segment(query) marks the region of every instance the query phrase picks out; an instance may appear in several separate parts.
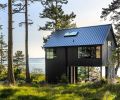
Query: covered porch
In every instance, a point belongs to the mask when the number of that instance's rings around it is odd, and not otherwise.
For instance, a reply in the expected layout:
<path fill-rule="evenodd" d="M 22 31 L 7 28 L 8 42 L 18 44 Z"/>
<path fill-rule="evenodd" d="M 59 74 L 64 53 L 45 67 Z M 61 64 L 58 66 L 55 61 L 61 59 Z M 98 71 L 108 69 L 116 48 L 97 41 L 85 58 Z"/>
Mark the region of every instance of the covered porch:
<path fill-rule="evenodd" d="M 89 82 L 87 81 L 93 82 L 101 80 L 102 78 L 106 79 L 107 78 L 109 74 L 107 74 L 111 72 L 108 72 L 108 67 L 102 66 L 96 66 L 98 67 L 92 66 L 69 66 L 71 67 L 67 67 L 67 76 L 69 83 L 74 83 L 72 84 L 76 83 L 85 82 Z M 112 75 L 113 75 L 114 75 L 114 71 L 112 70 L 111 69 L 112 73 L 111 71 Z M 110 76 L 112 77 L 114 76 Z"/>

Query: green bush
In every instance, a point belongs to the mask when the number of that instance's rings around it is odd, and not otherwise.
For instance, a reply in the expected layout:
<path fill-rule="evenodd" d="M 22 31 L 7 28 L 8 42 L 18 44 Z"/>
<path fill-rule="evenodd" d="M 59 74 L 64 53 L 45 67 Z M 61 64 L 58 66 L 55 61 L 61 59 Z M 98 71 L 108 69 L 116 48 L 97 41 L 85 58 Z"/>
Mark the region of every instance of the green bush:
<path fill-rule="evenodd" d="M 68 83 L 68 78 L 64 73 L 61 77 L 61 78 L 60 82 L 63 83 Z"/>
<path fill-rule="evenodd" d="M 14 69 L 14 73 L 16 81 L 17 80 L 25 80 L 25 71 L 23 66 L 21 67 L 15 66 Z"/>
<path fill-rule="evenodd" d="M 102 78 L 101 81 L 100 79 L 101 84 L 107 84 L 107 80 L 106 80 Z"/>
<path fill-rule="evenodd" d="M 31 73 L 31 79 L 33 83 L 38 83 L 42 81 L 45 81 L 45 75 L 43 74 L 39 74 Z"/>
<path fill-rule="evenodd" d="M 0 81 L 3 81 L 7 79 L 7 70 L 5 66 L 4 65 L 0 65 Z"/>

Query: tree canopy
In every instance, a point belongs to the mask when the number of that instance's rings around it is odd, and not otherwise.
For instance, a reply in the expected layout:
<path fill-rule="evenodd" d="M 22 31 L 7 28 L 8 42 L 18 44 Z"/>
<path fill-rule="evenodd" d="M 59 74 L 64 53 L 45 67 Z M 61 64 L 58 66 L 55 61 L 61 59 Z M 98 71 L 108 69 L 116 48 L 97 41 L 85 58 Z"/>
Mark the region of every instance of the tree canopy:
<path fill-rule="evenodd" d="M 74 27 L 76 26 L 75 23 L 72 23 L 73 20 L 76 16 L 73 12 L 69 14 L 65 14 L 64 10 L 62 9 L 62 5 L 65 4 L 69 3 L 68 2 L 67 0 L 41 0 L 41 4 L 42 4 L 44 8 L 42 13 L 40 13 L 40 17 L 43 18 L 47 18 L 51 20 L 49 21 L 47 21 L 45 25 L 46 26 L 40 27 L 40 30 L 55 30 L 67 28 Z"/>
<path fill-rule="evenodd" d="M 117 65 L 116 69 L 115 70 L 116 75 L 120 64 L 120 56 L 119 58 L 120 52 L 120 0 L 113 0 L 109 5 L 107 8 L 103 8 L 101 18 L 104 18 L 105 19 L 109 17 L 110 20 L 113 21 L 116 31 L 115 37 L 116 37 L 118 47 L 115 52 L 114 59 L 116 59 Z"/>

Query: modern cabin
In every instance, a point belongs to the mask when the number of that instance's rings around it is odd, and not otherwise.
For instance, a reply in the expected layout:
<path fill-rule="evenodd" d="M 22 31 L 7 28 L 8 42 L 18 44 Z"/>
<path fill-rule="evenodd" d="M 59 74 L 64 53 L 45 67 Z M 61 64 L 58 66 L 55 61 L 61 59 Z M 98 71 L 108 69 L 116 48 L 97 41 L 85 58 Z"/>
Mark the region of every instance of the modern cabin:
<path fill-rule="evenodd" d="M 65 75 L 68 79 L 70 83 L 75 83 L 77 82 L 78 70 L 80 67 L 84 67 L 88 66 L 93 67 L 100 67 L 101 70 L 102 68 L 102 66 L 106 66 L 106 74 L 107 72 L 107 68 L 109 61 L 110 56 L 111 58 L 112 52 L 116 47 L 117 46 L 113 30 L 111 23 L 106 25 L 102 25 L 85 27 L 75 28 L 59 30 L 53 33 L 45 44 L 44 46 L 45 50 L 45 67 L 46 81 L 49 83 L 59 83 L 61 79 L 62 75 Z"/>

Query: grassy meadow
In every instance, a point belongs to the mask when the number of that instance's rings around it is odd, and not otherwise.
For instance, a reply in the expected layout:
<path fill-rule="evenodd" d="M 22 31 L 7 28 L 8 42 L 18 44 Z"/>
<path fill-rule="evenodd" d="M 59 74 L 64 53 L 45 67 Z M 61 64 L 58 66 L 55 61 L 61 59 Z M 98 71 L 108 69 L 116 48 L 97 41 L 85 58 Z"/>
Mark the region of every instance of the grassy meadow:
<path fill-rule="evenodd" d="M 87 83 L 75 84 L 71 84 L 53 85 L 47 85 L 49 84 L 41 85 L 36 84 L 28 85 L 24 85 L 26 84 L 19 86 L 12 86 L 0 85 L 0 100 L 120 100 L 120 84 L 108 85 L 105 83 L 98 82 L 96 83 Z"/>

